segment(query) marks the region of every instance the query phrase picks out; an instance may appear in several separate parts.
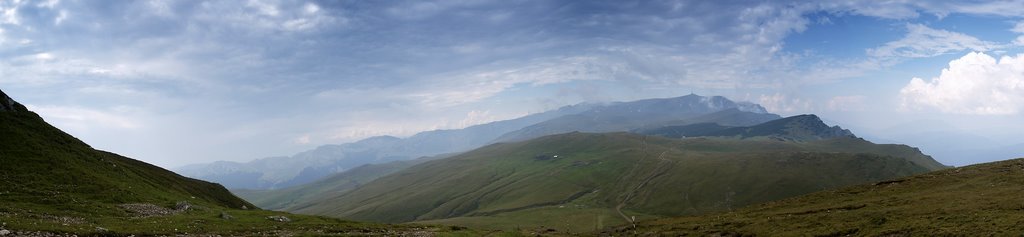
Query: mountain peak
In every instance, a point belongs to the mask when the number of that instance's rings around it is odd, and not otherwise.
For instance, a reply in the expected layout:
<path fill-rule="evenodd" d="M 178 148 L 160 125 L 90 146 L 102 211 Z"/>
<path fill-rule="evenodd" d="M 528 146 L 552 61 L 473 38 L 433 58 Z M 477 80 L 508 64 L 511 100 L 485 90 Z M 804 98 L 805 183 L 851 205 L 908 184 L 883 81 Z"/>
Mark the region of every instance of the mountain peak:
<path fill-rule="evenodd" d="M 720 109 L 731 108 L 735 108 L 741 111 L 764 114 L 769 113 L 765 108 L 758 104 L 742 101 L 734 101 L 722 96 L 702 96 L 692 93 L 691 94 L 674 98 L 685 102 L 688 101 L 695 102 L 699 104 L 702 104 L 709 108 Z"/>
<path fill-rule="evenodd" d="M 829 126 L 815 114 L 803 114 L 780 119 L 788 131 L 793 134 L 808 135 L 815 137 L 822 138 L 847 137 L 856 137 L 850 130 L 841 128 L 840 126 Z"/>
<path fill-rule="evenodd" d="M 10 111 L 15 112 L 23 111 L 27 111 L 27 109 L 22 105 L 15 101 L 4 93 L 1 89 L 0 92 L 0 112 Z"/>

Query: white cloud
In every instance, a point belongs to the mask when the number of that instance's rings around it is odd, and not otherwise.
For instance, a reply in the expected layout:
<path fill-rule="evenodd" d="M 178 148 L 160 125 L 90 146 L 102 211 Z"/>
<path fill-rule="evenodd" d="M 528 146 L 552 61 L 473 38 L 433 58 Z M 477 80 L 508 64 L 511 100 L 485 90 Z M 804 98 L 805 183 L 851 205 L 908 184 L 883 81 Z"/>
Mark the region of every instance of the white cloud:
<path fill-rule="evenodd" d="M 128 116 L 117 113 L 117 111 L 110 112 L 80 107 L 52 106 L 47 106 L 25 105 L 29 109 L 39 114 L 48 121 L 59 127 L 68 129 L 79 132 L 94 129 L 110 128 L 121 129 L 137 129 L 143 127 L 141 123 Z M 124 111 L 129 109 L 122 108 L 117 110 Z"/>
<path fill-rule="evenodd" d="M 960 13 L 978 15 L 1009 17 L 1019 17 L 1024 16 L 1024 1 L 1018 0 L 988 1 L 889 1 L 867 0 L 851 0 L 849 1 L 823 1 L 819 4 L 825 9 L 844 11 L 851 11 L 857 14 L 868 16 L 893 19 L 908 19 L 917 18 L 922 14 L 931 14 L 941 19 L 952 13 Z"/>
<path fill-rule="evenodd" d="M 1024 21 L 1020 21 L 1009 31 L 1024 34 Z M 1016 38 L 1012 43 L 1018 46 L 1024 46 L 1024 35 L 1021 35 Z"/>
<path fill-rule="evenodd" d="M 347 25 L 348 19 L 340 15 L 324 11 L 317 5 L 313 3 L 296 4 L 296 2 L 282 1 L 249 0 L 244 7 L 239 7 L 233 2 L 215 2 L 202 4 L 203 8 L 193 17 L 216 27 L 228 26 L 259 31 L 264 30 L 292 32 L 305 32 L 333 25 Z"/>
<path fill-rule="evenodd" d="M 788 114 L 803 112 L 806 112 L 812 109 L 812 102 L 808 100 L 799 98 L 791 98 L 791 97 L 781 93 L 777 93 L 770 95 L 761 95 L 757 103 L 766 108 L 767 111 L 771 113 Z"/>
<path fill-rule="evenodd" d="M 52 9 L 56 6 L 59 5 L 60 1 L 58 0 L 45 0 L 47 1 L 42 1 L 37 4 L 36 6 L 39 7 L 43 7 Z"/>
<path fill-rule="evenodd" d="M 978 52 L 973 52 L 949 63 L 949 67 L 943 70 L 940 76 L 927 81 L 920 78 L 913 78 L 900 92 L 903 108 L 912 109 L 933 108 L 945 113 L 992 115 L 1003 114 L 1017 114 L 1024 110 L 1024 53 L 1015 57 L 1005 56 L 998 60 L 986 54 Z"/>
<path fill-rule="evenodd" d="M 988 51 L 1003 47 L 996 43 L 981 40 L 965 34 L 938 29 L 934 29 L 920 24 L 906 24 L 908 32 L 905 37 L 900 40 L 889 42 L 880 47 L 866 50 L 869 56 L 883 59 L 890 58 L 914 58 L 931 57 L 946 54 L 963 52 L 968 50 L 977 51 Z"/>
<path fill-rule="evenodd" d="M 59 25 L 63 22 L 68 18 L 68 11 L 64 10 L 60 10 L 57 17 L 54 20 L 54 25 Z"/>
<path fill-rule="evenodd" d="M 1011 30 L 1013 32 L 1020 33 L 1024 33 L 1024 21 L 1021 21 L 1017 23 L 1016 24 Z"/>
<path fill-rule="evenodd" d="M 293 143 L 298 144 L 307 144 L 311 143 L 311 135 L 307 134 L 305 134 L 301 136 L 294 139 L 293 138 Z"/>
<path fill-rule="evenodd" d="M 643 79 L 643 75 L 635 74 L 635 70 L 627 63 L 596 56 L 576 56 L 560 58 L 548 58 L 538 59 L 524 65 L 510 67 L 503 65 L 496 68 L 475 70 L 455 73 L 448 75 L 438 75 L 436 79 L 410 88 L 413 92 L 409 94 L 413 101 L 419 101 L 425 105 L 432 107 L 446 107 L 475 102 L 491 97 L 517 85 L 538 86 L 572 81 L 595 80 L 614 80 L 618 78 L 627 77 L 634 79 Z"/>

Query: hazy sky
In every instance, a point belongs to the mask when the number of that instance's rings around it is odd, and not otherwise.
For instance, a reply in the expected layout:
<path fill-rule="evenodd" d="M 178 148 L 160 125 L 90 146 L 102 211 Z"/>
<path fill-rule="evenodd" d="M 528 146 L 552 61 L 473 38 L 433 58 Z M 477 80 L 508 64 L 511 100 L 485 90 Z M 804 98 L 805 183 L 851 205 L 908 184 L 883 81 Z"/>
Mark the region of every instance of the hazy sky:
<path fill-rule="evenodd" d="M 290 154 L 324 144 L 336 144 L 382 134 L 405 136 L 429 129 L 454 128 L 515 117 L 584 101 L 619 101 L 690 94 L 716 95 L 763 104 L 771 112 L 786 115 L 814 113 L 872 139 L 908 143 L 927 133 L 945 140 L 970 139 L 981 146 L 1000 146 L 1024 143 L 1024 33 L 1024 1 L 844 1 L 662 1 L 519 1 L 515 0 L 385 1 L 68 1 L 0 1 L 0 88 L 57 126 L 95 146 L 166 167 L 216 160 L 244 161 L 263 157 Z M 957 164 L 973 162 L 965 159 L 940 161 Z"/>

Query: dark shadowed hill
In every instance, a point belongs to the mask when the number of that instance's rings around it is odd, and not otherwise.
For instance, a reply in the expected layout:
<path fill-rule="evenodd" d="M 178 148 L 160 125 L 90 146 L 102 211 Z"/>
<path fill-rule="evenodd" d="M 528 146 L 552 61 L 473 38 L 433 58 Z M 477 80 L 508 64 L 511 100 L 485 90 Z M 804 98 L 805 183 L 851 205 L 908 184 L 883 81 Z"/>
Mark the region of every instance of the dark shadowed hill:
<path fill-rule="evenodd" d="M 656 128 L 643 129 L 635 132 L 646 134 L 677 138 L 690 137 L 704 137 L 709 136 L 743 138 L 764 137 L 780 140 L 795 141 L 809 141 L 841 137 L 855 137 L 854 133 L 836 126 L 827 126 L 817 115 L 799 115 L 766 122 L 751 126 L 724 126 L 719 123 L 702 123 L 674 126 L 664 126 Z"/>
<path fill-rule="evenodd" d="M 0 188 L 3 192 L 0 198 L 3 203 L 19 203 L 42 206 L 59 210 L 75 210 L 87 206 L 139 202 L 167 204 L 179 201 L 190 201 L 232 208 L 252 205 L 236 197 L 218 184 L 183 177 L 167 170 L 149 164 L 112 153 L 93 149 L 88 145 L 48 124 L 41 118 L 4 94 L 0 94 L 0 101 L 4 102 L 0 109 L 0 152 Z"/>

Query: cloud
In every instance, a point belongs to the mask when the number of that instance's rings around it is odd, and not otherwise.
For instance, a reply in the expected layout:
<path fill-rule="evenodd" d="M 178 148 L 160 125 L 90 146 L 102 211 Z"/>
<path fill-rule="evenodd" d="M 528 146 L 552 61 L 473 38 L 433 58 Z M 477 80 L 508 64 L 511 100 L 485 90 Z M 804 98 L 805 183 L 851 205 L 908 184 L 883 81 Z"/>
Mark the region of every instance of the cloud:
<path fill-rule="evenodd" d="M 914 78 L 904 87 L 900 91 L 902 102 L 901 106 L 906 109 L 920 109 L 931 108 L 946 113 L 963 114 L 996 115 L 1017 114 L 1024 110 L 1024 53 L 1015 57 L 1005 56 L 998 60 L 984 53 L 978 52 L 972 52 L 958 59 L 951 61 L 948 68 L 943 69 L 939 77 L 926 80 L 919 78 Z"/>
<path fill-rule="evenodd" d="M 890 42 L 880 47 L 866 50 L 867 55 L 877 58 L 887 59 L 890 58 L 915 58 L 932 57 L 945 54 L 957 53 L 969 50 L 976 51 L 988 51 L 1004 47 L 999 44 L 982 40 L 965 34 L 938 29 L 934 29 L 920 24 L 907 24 L 906 27 L 908 32 L 902 39 Z"/>
<path fill-rule="evenodd" d="M 1015 45 L 1020 46 L 1024 46 L 1024 21 L 1017 22 L 1016 25 L 1009 31 L 1013 32 L 1023 34 L 1019 36 L 1013 41 L 1014 46 Z"/>
<path fill-rule="evenodd" d="M 96 129 L 110 128 L 124 130 L 138 129 L 143 127 L 143 124 L 129 116 L 114 112 L 103 111 L 79 107 L 55 106 L 43 105 L 45 106 L 25 105 L 31 110 L 39 114 L 45 119 L 59 127 L 66 128 L 76 131 L 86 131 Z M 128 108 L 117 108 L 122 112 L 127 112 Z"/>
<path fill-rule="evenodd" d="M 311 135 L 307 134 L 305 134 L 301 136 L 294 139 L 293 138 L 293 143 L 298 144 L 310 144 L 311 142 Z"/>
<path fill-rule="evenodd" d="M 535 2 L 480 0 L 346 1 L 267 0 L 217 1 L 146 0 L 112 4 L 100 1 L 47 1 L 0 1 L 0 86 L 26 96 L 27 103 L 53 105 L 73 102 L 85 115 L 97 111 L 137 124 L 175 124 L 173 128 L 144 127 L 157 137 L 209 137 L 238 142 L 184 155 L 153 151 L 149 156 L 174 160 L 185 157 L 245 160 L 236 150 L 253 154 L 274 154 L 303 145 L 291 142 L 308 134 L 310 144 L 353 140 L 372 135 L 408 135 L 425 129 L 462 127 L 588 99 L 621 100 L 689 92 L 690 88 L 737 92 L 752 88 L 770 90 L 811 83 L 824 83 L 855 77 L 884 66 L 789 53 L 786 38 L 828 20 L 838 25 L 843 14 L 902 19 L 960 11 L 984 12 L 994 9 L 992 4 L 978 3 L 982 8 L 955 4 L 894 1 L 793 2 L 753 1 L 545 1 Z M 994 44 L 954 32 L 908 24 L 908 38 L 877 52 L 895 57 L 956 53 L 966 50 L 985 50 Z M 795 112 L 823 104 L 777 94 L 758 97 L 776 111 Z M 147 110 L 138 117 L 108 109 L 125 104 Z M 524 101 L 509 101 L 509 97 L 529 97 L 531 101 L 559 101 L 507 108 Z M 98 128 L 88 136 L 119 138 L 126 136 L 115 129 L 104 133 Z M 913 46 L 916 40 L 957 43 Z M 658 95 L 647 94 L 653 88 L 666 92 Z M 836 99 L 837 106 L 850 101 Z"/>
<path fill-rule="evenodd" d="M 757 103 L 766 108 L 767 111 L 772 113 L 787 114 L 806 112 L 812 109 L 813 103 L 809 100 L 798 98 L 791 98 L 791 97 L 781 93 L 777 93 L 769 95 L 761 95 L 757 101 Z"/>
<path fill-rule="evenodd" d="M 866 0 L 854 0 L 850 1 L 826 1 L 820 4 L 823 9 L 837 11 L 849 11 L 861 15 L 883 18 L 894 19 L 911 19 L 920 17 L 921 13 L 934 15 L 941 19 L 953 13 L 957 13 L 990 16 L 1009 17 L 1019 17 L 1024 16 L 1024 8 L 1019 7 L 1024 5 L 1024 1 L 1018 0 L 990 1 L 888 1 Z"/>

